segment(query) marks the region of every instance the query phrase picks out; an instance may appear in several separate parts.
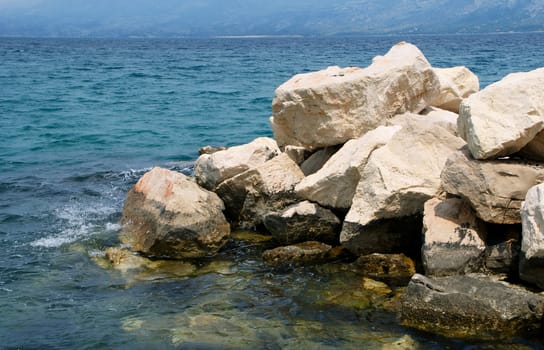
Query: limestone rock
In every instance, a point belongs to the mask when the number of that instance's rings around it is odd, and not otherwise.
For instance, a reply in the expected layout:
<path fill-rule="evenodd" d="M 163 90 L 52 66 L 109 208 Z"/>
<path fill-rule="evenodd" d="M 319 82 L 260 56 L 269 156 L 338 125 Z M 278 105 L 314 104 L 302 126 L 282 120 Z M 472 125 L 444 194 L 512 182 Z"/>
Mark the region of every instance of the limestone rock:
<path fill-rule="evenodd" d="M 365 230 L 365 226 L 383 219 L 394 219 L 414 215 L 423 212 L 423 206 L 426 201 L 436 195 L 440 187 L 440 174 L 449 154 L 461 148 L 465 143 L 459 138 L 454 136 L 442 127 L 414 121 L 408 121 L 392 138 L 386 145 L 373 152 L 364 168 L 349 211 L 345 219 L 341 235 L 341 242 L 349 249 L 359 251 L 359 247 L 354 244 Z"/>
<path fill-rule="evenodd" d="M 517 152 L 529 144 L 544 127 L 544 77 L 544 67 L 530 72 L 509 74 L 501 80 L 470 96 L 462 102 L 458 122 L 458 131 L 460 136 L 467 141 L 471 153 L 475 159 L 486 159 L 507 156 Z"/>
<path fill-rule="evenodd" d="M 341 223 L 337 216 L 329 210 L 308 201 L 306 201 L 292 205 L 281 212 L 270 213 L 264 217 L 264 225 L 271 233 L 275 240 L 283 244 L 290 244 L 308 241 L 319 241 L 334 244 L 338 242 L 338 238 L 341 226 Z"/>
<path fill-rule="evenodd" d="M 306 264 L 319 263 L 327 261 L 328 255 L 332 248 L 331 246 L 320 242 L 313 241 L 310 241 L 297 244 L 275 248 L 264 252 L 262 257 L 267 264 L 274 265 L 285 263 L 299 263 Z"/>
<path fill-rule="evenodd" d="M 467 68 L 463 66 L 457 66 L 459 67 L 443 68 L 433 68 L 439 79 L 440 85 L 440 94 L 432 101 L 431 105 L 447 110 L 451 111 L 455 113 L 459 113 L 460 104 L 464 98 L 468 97 L 479 90 L 479 78 Z"/>
<path fill-rule="evenodd" d="M 531 188 L 528 192 L 525 200 L 521 208 L 522 228 L 522 238 L 520 262 L 520 278 L 535 285 L 544 290 L 544 183 Z"/>
<path fill-rule="evenodd" d="M 297 146 L 286 146 L 284 149 L 284 153 L 286 153 L 296 164 L 300 165 L 305 161 L 306 157 L 307 150 L 303 147 Z"/>
<path fill-rule="evenodd" d="M 520 223 L 521 219 L 519 210 L 529 188 L 544 181 L 544 165 L 524 163 L 514 160 L 501 160 L 479 161 L 473 159 L 467 151 L 463 150 L 452 154 L 448 160 L 441 175 L 443 188 L 448 193 L 465 198 L 475 210 L 478 217 L 487 222 L 501 224 L 513 224 Z"/>
<path fill-rule="evenodd" d="M 215 153 L 219 151 L 222 151 L 227 149 L 227 147 L 223 146 L 218 146 L 206 145 L 208 146 L 204 146 L 199 149 L 199 156 L 205 154 L 211 154 Z"/>
<path fill-rule="evenodd" d="M 364 69 L 352 67 L 348 68 L 330 67 L 323 71 L 296 75 L 276 89 L 272 107 L 273 113 L 271 120 L 274 137 L 280 146 L 293 145 L 314 149 L 342 144 L 351 139 L 357 138 L 380 125 L 384 125 L 387 120 L 395 115 L 409 111 L 419 113 L 439 92 L 439 81 L 431 66 L 418 48 L 409 43 L 401 42 L 391 48 L 387 55 L 375 57 L 370 66 Z"/>
<path fill-rule="evenodd" d="M 458 114 L 450 111 L 441 109 L 436 107 L 426 107 L 420 114 L 425 117 L 426 117 L 428 121 L 441 126 L 451 132 L 453 135 L 458 136 L 457 129 L 457 124 Z"/>
<path fill-rule="evenodd" d="M 438 276 L 460 274 L 472 272 L 478 272 L 482 270 L 484 263 L 486 249 L 485 240 L 485 230 L 482 224 L 477 218 L 470 205 L 460 198 L 451 198 L 443 200 L 433 198 L 425 203 L 423 224 L 424 242 L 422 249 L 422 257 L 425 274 Z"/>
<path fill-rule="evenodd" d="M 401 318 L 402 324 L 425 331 L 440 334 L 450 337 L 476 337 L 480 339 L 500 336 L 507 338 L 513 335 L 527 331 L 540 329 L 542 317 L 544 313 L 544 297 L 521 288 L 487 278 L 466 275 L 435 278 L 430 278 L 415 274 L 405 291 L 402 301 Z"/>
<path fill-rule="evenodd" d="M 370 155 L 377 149 L 387 143 L 396 132 L 402 128 L 399 126 L 392 126 L 388 127 L 382 126 L 367 133 L 360 138 L 348 141 L 337 153 L 333 155 L 325 165 L 317 172 L 306 177 L 296 186 L 295 190 L 298 196 L 318 203 L 327 207 L 349 209 L 355 190 L 360 179 L 360 175 Z"/>
<path fill-rule="evenodd" d="M 280 210 L 291 204 L 295 203 L 294 187 L 301 181 L 304 176 L 298 165 L 286 154 L 282 154 L 270 160 L 263 164 L 242 173 L 221 183 L 215 191 L 225 203 L 227 216 L 233 221 L 234 226 L 251 229 L 262 223 L 264 216 L 271 212 Z"/>
<path fill-rule="evenodd" d="M 200 185 L 210 190 L 214 190 L 220 183 L 245 171 L 264 163 L 279 154 L 279 149 L 275 141 L 269 138 L 262 137 L 256 139 L 250 143 L 238 146 L 231 147 L 225 150 L 216 151 L 211 154 L 204 154 L 199 157 L 195 163 L 195 178 Z"/>
<path fill-rule="evenodd" d="M 354 264 L 356 267 L 356 272 L 368 276 L 382 280 L 393 280 L 402 284 L 407 283 L 416 272 L 414 261 L 403 254 L 383 254 L 376 253 L 359 257 Z"/>
<path fill-rule="evenodd" d="M 121 238 L 123 242 L 131 245 L 133 249 L 147 256 L 170 258 L 192 258 L 201 257 L 216 253 L 226 242 L 229 237 L 230 227 L 223 214 L 224 204 L 216 194 L 202 189 L 191 179 L 180 173 L 157 167 L 146 173 L 128 193 L 123 212 L 122 222 L 124 226 Z"/>
<path fill-rule="evenodd" d="M 321 169 L 326 162 L 335 154 L 339 147 L 333 146 L 329 146 L 331 147 L 326 147 L 315 152 L 307 159 L 301 164 L 301 169 L 305 176 L 307 176 L 316 172 Z"/>
<path fill-rule="evenodd" d="M 502 274 L 508 277 L 517 277 L 519 262 L 519 256 L 520 246 L 519 241 L 512 239 L 487 246 L 486 251 L 485 266 L 486 270 L 496 274 Z"/>

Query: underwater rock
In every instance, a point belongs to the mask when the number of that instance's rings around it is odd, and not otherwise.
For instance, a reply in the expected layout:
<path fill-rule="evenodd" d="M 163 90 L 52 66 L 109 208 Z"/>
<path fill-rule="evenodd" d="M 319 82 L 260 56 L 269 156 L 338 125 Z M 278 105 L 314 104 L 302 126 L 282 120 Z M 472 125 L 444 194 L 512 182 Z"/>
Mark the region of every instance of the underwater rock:
<path fill-rule="evenodd" d="M 394 281 L 399 284 L 406 284 L 416 272 L 415 265 L 412 259 L 409 258 L 403 254 L 385 254 L 373 253 L 375 254 L 366 255 L 359 257 L 353 265 L 355 268 L 355 272 L 367 276 L 377 279 L 382 280 Z"/>
<path fill-rule="evenodd" d="M 298 244 L 280 247 L 265 251 L 262 256 L 265 263 L 272 265 L 287 263 L 293 263 L 310 264 L 326 262 L 332 249 L 332 246 L 319 242 L 313 241 L 309 241 Z"/>

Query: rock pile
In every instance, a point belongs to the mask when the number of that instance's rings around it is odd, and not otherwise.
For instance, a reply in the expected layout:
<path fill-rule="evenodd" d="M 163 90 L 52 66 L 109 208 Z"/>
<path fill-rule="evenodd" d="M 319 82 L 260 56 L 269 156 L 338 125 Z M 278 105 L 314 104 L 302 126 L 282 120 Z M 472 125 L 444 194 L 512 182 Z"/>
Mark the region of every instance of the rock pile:
<path fill-rule="evenodd" d="M 259 138 L 249 144 L 204 152 L 195 163 L 195 181 L 163 169 L 154 169 L 143 177 L 128 195 L 123 217 L 124 239 L 135 250 L 152 257 L 185 258 L 214 254 L 229 238 L 229 227 L 267 230 L 281 247 L 264 253 L 263 258 L 272 264 L 297 261 L 308 263 L 330 258 L 332 246 L 341 245 L 354 255 L 363 271 L 386 271 L 403 260 L 402 277 L 416 273 L 412 263 L 404 263 L 408 256 L 422 262 L 422 274 L 413 276 L 403 299 L 401 314 L 404 323 L 415 328 L 456 336 L 475 336 L 478 332 L 512 334 L 539 327 L 544 308 L 544 297 L 511 285 L 481 275 L 501 273 L 544 289 L 544 209 L 543 204 L 544 160 L 544 68 L 529 72 L 512 74 L 480 91 L 477 77 L 465 67 L 433 68 L 418 48 L 402 41 L 365 69 L 330 67 L 322 71 L 296 75 L 276 89 L 270 121 L 275 139 Z"/>

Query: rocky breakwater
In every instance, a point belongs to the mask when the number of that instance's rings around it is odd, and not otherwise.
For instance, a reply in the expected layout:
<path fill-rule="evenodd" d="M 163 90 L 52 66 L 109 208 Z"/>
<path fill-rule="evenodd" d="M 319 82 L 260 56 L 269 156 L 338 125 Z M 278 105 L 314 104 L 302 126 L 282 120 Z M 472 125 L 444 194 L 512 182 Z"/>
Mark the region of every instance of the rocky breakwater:
<path fill-rule="evenodd" d="M 544 164 L 539 163 L 540 138 L 544 123 L 542 70 L 510 76 L 478 92 L 478 78 L 465 67 L 433 68 L 419 49 L 404 41 L 396 45 L 386 54 L 375 58 L 370 66 L 364 69 L 331 67 L 322 71 L 296 75 L 276 90 L 270 119 L 274 138 L 259 138 L 249 144 L 210 151 L 195 162 L 195 181 L 162 169 L 155 169 L 145 175 L 129 194 L 125 205 L 123 238 L 133 249 L 151 257 L 188 258 L 215 253 L 228 240 L 229 228 L 255 229 L 270 234 L 277 247 L 263 253 L 264 261 L 271 264 L 292 263 L 314 264 L 350 254 L 349 267 L 366 276 L 382 280 L 407 280 L 418 271 L 408 284 L 398 309 L 403 325 L 455 337 L 508 336 L 539 328 L 544 308 L 544 296 L 504 282 L 518 278 L 538 288 L 544 288 L 540 272 L 544 269 L 542 188 L 529 189 L 544 181 Z"/>

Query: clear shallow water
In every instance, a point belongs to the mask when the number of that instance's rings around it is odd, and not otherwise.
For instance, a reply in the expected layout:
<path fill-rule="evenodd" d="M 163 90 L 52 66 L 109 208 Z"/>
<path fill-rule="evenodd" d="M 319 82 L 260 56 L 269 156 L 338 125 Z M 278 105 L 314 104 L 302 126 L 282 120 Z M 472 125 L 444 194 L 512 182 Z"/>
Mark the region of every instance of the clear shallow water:
<path fill-rule="evenodd" d="M 424 348 L 472 349 L 482 345 L 436 338 L 399 327 L 390 313 L 319 304 L 335 292 L 323 291 L 324 283 L 340 273 L 321 268 L 297 268 L 289 271 L 273 270 L 261 264 L 258 254 L 262 246 L 246 242 L 233 242 L 220 258 L 227 262 L 227 271 L 213 269 L 140 278 L 135 275 L 102 268 L 95 261 L 101 250 L 117 244 L 118 222 L 126 192 L 148 168 L 158 165 L 190 173 L 200 145 L 233 145 L 271 134 L 268 121 L 274 89 L 294 74 L 321 69 L 331 65 L 367 66 L 374 55 L 383 54 L 401 39 L 417 44 L 435 67 L 466 65 L 479 75 L 483 87 L 509 73 L 544 66 L 544 34 L 511 34 L 499 35 L 386 37 L 317 39 L 290 38 L 276 39 L 142 40 L 0 39 L 0 252 L 0 348 L 226 348 L 231 347 L 290 348 L 377 348 L 408 333 Z M 539 341 L 527 340 L 532 347 L 541 348 Z M 234 343 L 238 339 L 247 339 L 247 343 Z M 339 274 L 349 281 L 354 276 Z"/>

